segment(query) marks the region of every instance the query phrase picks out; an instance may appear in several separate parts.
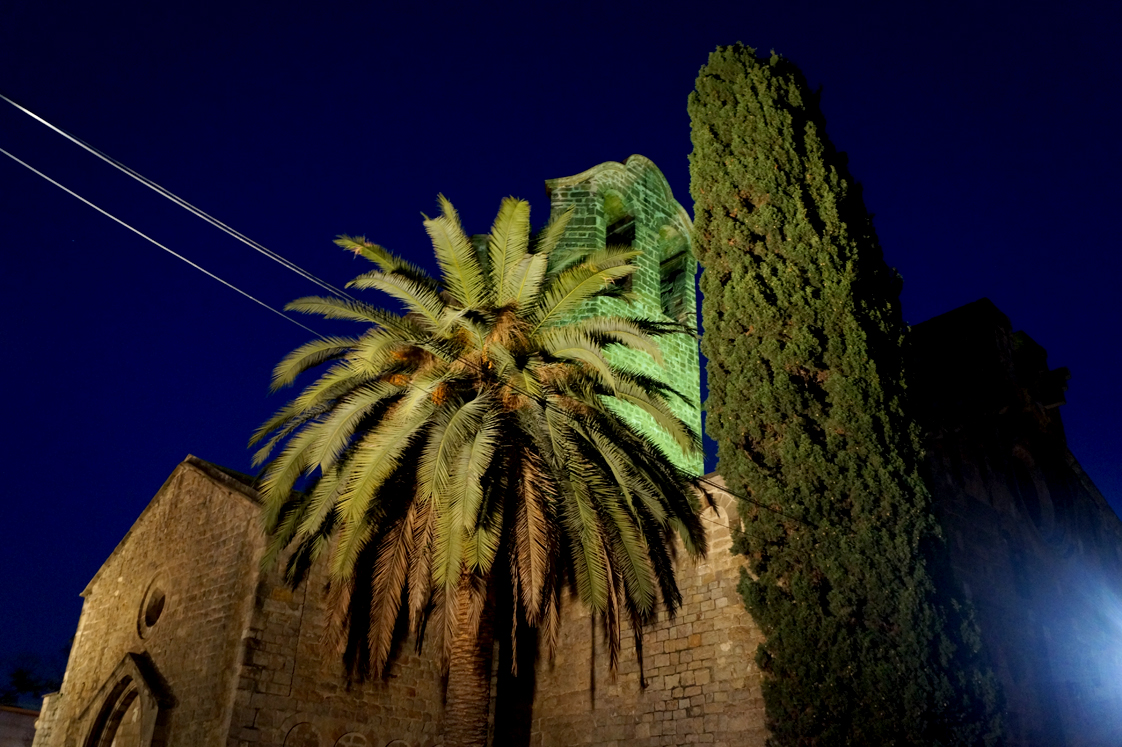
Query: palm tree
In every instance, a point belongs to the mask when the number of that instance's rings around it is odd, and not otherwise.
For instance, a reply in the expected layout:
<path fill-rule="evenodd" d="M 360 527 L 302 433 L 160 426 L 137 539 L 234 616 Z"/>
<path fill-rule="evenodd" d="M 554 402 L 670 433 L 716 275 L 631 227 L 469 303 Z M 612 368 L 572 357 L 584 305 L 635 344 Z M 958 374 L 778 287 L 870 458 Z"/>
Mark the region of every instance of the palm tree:
<path fill-rule="evenodd" d="M 342 237 L 335 243 L 372 261 L 377 268 L 354 279 L 348 287 L 382 290 L 405 306 L 403 315 L 342 298 L 302 298 L 286 308 L 369 324 L 361 336 L 321 338 L 299 347 L 276 366 L 272 387 L 285 387 L 305 370 L 322 367 L 320 377 L 260 428 L 250 443 L 264 442 L 254 462 L 268 463 L 261 478 L 269 564 L 293 546 L 285 566 L 286 579 L 297 584 L 314 561 L 329 563 L 329 604 L 349 671 L 378 675 L 385 669 L 399 615 L 406 615 L 417 640 L 437 640 L 448 675 L 445 745 L 481 745 L 486 737 L 494 590 L 506 584 L 514 601 L 514 622 L 538 627 L 550 656 L 556 640 L 562 591 L 568 584 L 605 626 L 613 668 L 618 658 L 621 621 L 628 621 L 640 648 L 643 626 L 654 619 L 659 595 L 670 614 L 681 603 L 672 567 L 675 536 L 695 558 L 706 552 L 694 483 L 642 430 L 618 415 L 620 402 L 647 414 L 689 454 L 698 447 L 698 438 L 666 404 L 678 395 L 662 382 L 613 363 L 606 349 L 622 345 L 661 358 L 653 337 L 671 329 L 655 321 L 575 313 L 599 296 L 625 296 L 621 281 L 632 273 L 637 252 L 626 246 L 553 256 L 569 216 L 553 222 L 532 242 L 526 201 L 504 199 L 489 236 L 475 243 L 464 233 L 452 204 L 440 196 L 442 215 L 424 222 L 441 269 L 441 281 L 362 238 Z"/>

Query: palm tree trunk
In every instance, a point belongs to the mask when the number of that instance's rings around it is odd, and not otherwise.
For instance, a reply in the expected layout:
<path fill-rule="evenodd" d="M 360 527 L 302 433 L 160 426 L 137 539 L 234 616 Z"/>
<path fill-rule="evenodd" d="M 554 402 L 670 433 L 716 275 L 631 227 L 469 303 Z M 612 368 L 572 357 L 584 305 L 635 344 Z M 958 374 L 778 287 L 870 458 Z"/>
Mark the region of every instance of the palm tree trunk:
<path fill-rule="evenodd" d="M 472 630 L 468 620 L 472 590 L 469 578 L 465 573 L 458 590 L 459 616 L 456 635 L 452 644 L 444 721 L 444 747 L 486 747 L 491 684 L 491 670 L 493 647 L 493 603 L 488 592 L 477 630 Z"/>

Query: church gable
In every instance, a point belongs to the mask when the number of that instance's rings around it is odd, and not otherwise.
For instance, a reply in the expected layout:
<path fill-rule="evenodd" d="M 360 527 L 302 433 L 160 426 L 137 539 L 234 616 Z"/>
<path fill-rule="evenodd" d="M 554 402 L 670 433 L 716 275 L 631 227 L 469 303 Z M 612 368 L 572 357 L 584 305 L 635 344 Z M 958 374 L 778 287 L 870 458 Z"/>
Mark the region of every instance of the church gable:
<path fill-rule="evenodd" d="M 85 599 L 62 690 L 52 698 L 46 720 L 63 724 L 52 729 L 58 744 L 109 744 L 116 732 L 152 739 L 156 703 L 176 703 L 168 713 L 176 736 L 169 744 L 214 744 L 225 740 L 224 722 L 229 719 L 241 631 L 250 612 L 256 583 L 256 563 L 262 543 L 252 491 L 215 467 L 192 457 L 179 465 L 83 592 Z M 118 671 L 123 662 L 142 660 L 145 678 Z"/>

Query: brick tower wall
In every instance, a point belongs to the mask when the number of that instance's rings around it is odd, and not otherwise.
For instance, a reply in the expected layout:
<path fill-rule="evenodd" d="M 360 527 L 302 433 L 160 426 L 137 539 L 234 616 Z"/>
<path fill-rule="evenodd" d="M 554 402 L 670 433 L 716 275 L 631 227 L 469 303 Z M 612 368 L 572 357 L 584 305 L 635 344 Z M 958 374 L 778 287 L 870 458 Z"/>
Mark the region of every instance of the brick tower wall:
<path fill-rule="evenodd" d="M 603 248 L 605 244 L 630 243 L 642 253 L 635 262 L 638 269 L 631 279 L 632 303 L 612 298 L 593 299 L 573 315 L 579 319 L 602 315 L 641 316 L 655 320 L 681 322 L 690 334 L 669 334 L 657 340 L 664 356 L 663 367 L 645 353 L 620 350 L 610 351 L 612 360 L 662 380 L 686 397 L 686 402 L 670 401 L 675 414 L 701 434 L 700 363 L 697 338 L 696 285 L 697 262 L 692 253 L 690 242 L 692 226 L 689 216 L 673 196 L 664 176 L 650 160 L 634 154 L 623 164 L 612 162 L 601 164 L 578 175 L 546 181 L 553 218 L 570 208 L 573 214 L 566 233 L 554 254 L 559 257 L 583 248 Z M 699 474 L 703 472 L 703 455 L 685 455 L 649 415 L 630 405 L 619 405 L 620 412 L 643 429 L 681 465 Z M 623 225 L 613 233 L 608 229 Z"/>

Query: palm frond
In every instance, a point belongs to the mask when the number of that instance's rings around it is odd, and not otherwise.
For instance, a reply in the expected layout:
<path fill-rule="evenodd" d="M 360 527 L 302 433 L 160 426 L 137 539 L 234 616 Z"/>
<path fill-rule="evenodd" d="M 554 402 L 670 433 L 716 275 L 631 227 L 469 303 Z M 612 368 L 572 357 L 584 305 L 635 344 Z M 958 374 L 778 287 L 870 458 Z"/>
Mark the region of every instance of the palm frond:
<path fill-rule="evenodd" d="M 691 400 L 685 393 L 671 386 L 667 382 L 633 366 L 627 361 L 617 359 L 613 363 L 613 369 L 618 380 L 626 380 L 634 387 L 647 392 L 653 398 L 660 398 L 665 401 L 675 400 L 691 407 L 695 405 L 696 398 Z M 699 439 L 701 434 L 697 434 Z"/>
<path fill-rule="evenodd" d="M 363 237 L 353 237 L 341 235 L 333 242 L 341 248 L 354 254 L 363 256 L 378 266 L 381 272 L 388 273 L 396 273 L 420 282 L 433 282 L 430 276 L 421 268 L 395 255 L 381 246 L 368 241 Z"/>
<path fill-rule="evenodd" d="M 332 553 L 331 572 L 333 578 L 345 578 L 353 572 L 354 562 L 369 535 L 367 529 L 380 510 L 377 500 L 383 486 L 402 464 L 401 456 L 426 424 L 433 406 L 426 393 L 416 388 L 408 391 L 377 426 L 363 438 L 353 457 L 348 462 L 348 470 L 336 508 L 339 516 L 339 542 Z M 319 522 L 309 515 L 309 521 Z"/>
<path fill-rule="evenodd" d="M 409 319 L 361 301 L 332 297 L 317 297 L 313 296 L 300 298 L 286 304 L 285 309 L 310 314 L 317 314 L 328 319 L 337 319 L 370 324 L 407 335 L 418 334 L 419 327 Z"/>
<path fill-rule="evenodd" d="M 561 513 L 562 524 L 572 541 L 571 560 L 575 572 L 577 592 L 582 602 L 593 612 L 603 612 L 607 605 L 609 562 L 603 548 L 602 533 L 593 507 L 581 484 L 573 480 L 575 490 L 572 498 L 564 503 Z"/>
<path fill-rule="evenodd" d="M 630 245 L 608 245 L 603 248 L 588 252 L 583 258 L 582 265 L 598 270 L 602 270 L 631 264 L 643 253 Z"/>
<path fill-rule="evenodd" d="M 542 384 L 535 371 L 541 363 L 533 362 L 520 370 L 516 367 L 505 380 L 503 400 L 524 402 L 524 398 L 541 398 L 543 394 Z"/>
<path fill-rule="evenodd" d="M 373 271 L 357 277 L 348 283 L 346 287 L 381 290 L 404 304 L 409 313 L 419 320 L 423 320 L 430 328 L 438 327 L 446 305 L 436 290 L 414 279 L 399 275 Z"/>
<path fill-rule="evenodd" d="M 618 666 L 620 647 L 620 597 L 626 595 L 621 593 L 621 585 L 619 568 L 613 564 L 609 569 L 607 604 L 602 617 L 608 649 L 609 659 L 609 669 L 614 672 Z M 606 546 L 605 550 L 609 551 Z"/>
<path fill-rule="evenodd" d="M 441 216 L 423 221 L 425 228 L 431 239 L 442 274 L 446 289 L 458 305 L 471 308 L 479 306 L 486 298 L 486 280 L 476 251 L 471 241 L 464 232 L 454 207 L 443 195 L 437 195 L 442 212 Z"/>
<path fill-rule="evenodd" d="M 602 263 L 607 262 L 606 266 L 613 266 L 617 264 L 629 262 L 641 253 L 630 246 L 622 245 L 609 245 L 602 248 L 597 248 L 585 246 L 569 246 L 554 252 L 550 257 L 550 274 L 556 276 L 582 265 L 600 267 Z M 631 259 L 623 259 L 622 262 L 616 261 L 621 253 L 631 254 Z"/>
<path fill-rule="evenodd" d="M 380 329 L 371 329 L 356 343 L 347 360 L 348 366 L 355 374 L 368 380 L 376 380 L 387 375 L 406 372 L 414 368 L 417 361 L 410 358 L 417 358 L 412 349 L 411 340 L 403 337 L 398 333 Z"/>
<path fill-rule="evenodd" d="M 417 645 L 420 646 L 423 640 L 423 613 L 430 603 L 432 594 L 431 568 L 433 555 L 431 546 L 434 528 L 437 517 L 433 500 L 418 498 L 415 502 L 417 515 L 414 525 L 414 536 L 407 581 L 408 589 L 408 611 L 410 628 L 417 638 Z"/>
<path fill-rule="evenodd" d="M 502 537 L 501 527 L 489 521 L 478 523 L 465 542 L 465 565 L 475 573 L 486 574 L 490 573 L 501 543 Z M 494 519 L 489 515 L 484 515 L 489 519 Z"/>
<path fill-rule="evenodd" d="M 327 405 L 300 410 L 291 402 L 273 415 L 268 421 L 255 431 L 247 445 L 251 447 L 265 439 L 271 433 L 273 434 L 255 454 L 252 461 L 252 466 L 257 467 L 264 463 L 274 446 L 309 420 L 323 413 L 327 409 Z"/>
<path fill-rule="evenodd" d="M 508 274 L 502 292 L 502 297 L 508 299 L 507 303 L 521 309 L 529 309 L 539 293 L 541 286 L 546 276 L 548 264 L 548 256 L 544 254 L 531 254 L 523 257 Z"/>
<path fill-rule="evenodd" d="M 305 430 L 298 433 L 288 442 L 283 450 L 268 466 L 257 487 L 265 505 L 264 520 L 267 526 L 273 524 L 287 501 L 297 480 L 311 464 L 309 453 L 314 442 L 314 431 Z"/>
<path fill-rule="evenodd" d="M 457 631 L 459 620 L 459 597 L 455 584 L 435 586 L 433 598 L 434 606 L 434 615 L 437 619 L 438 637 L 440 644 L 440 660 L 442 674 L 447 674 L 452 653 L 453 644 Z"/>
<path fill-rule="evenodd" d="M 529 243 L 530 215 L 529 203 L 509 197 L 503 199 L 489 236 L 489 249 L 491 276 L 490 288 L 494 304 L 500 308 L 511 301 L 512 297 L 506 295 L 508 275 L 513 273 L 521 259 L 526 255 Z"/>
<path fill-rule="evenodd" d="M 640 530 L 639 518 L 629 505 L 628 495 L 625 499 L 621 484 L 617 483 L 605 490 L 597 491 L 597 504 L 608 541 L 608 548 L 613 556 L 612 566 L 626 590 L 626 597 L 642 614 L 649 614 L 655 607 L 655 595 L 653 573 L 644 538 Z"/>
<path fill-rule="evenodd" d="M 318 379 L 308 385 L 294 398 L 293 403 L 298 414 L 319 408 L 330 403 L 347 392 L 369 380 L 368 376 L 357 370 L 345 360 L 336 363 L 323 372 Z"/>
<path fill-rule="evenodd" d="M 695 454 L 700 448 L 700 436 L 682 422 L 662 398 L 651 396 L 647 390 L 634 386 L 626 378 L 618 377 L 614 395 L 621 402 L 638 408 L 654 419 L 655 423 L 671 437 L 684 454 Z"/>
<path fill-rule="evenodd" d="M 602 292 L 612 284 L 634 273 L 636 268 L 629 264 L 624 264 L 602 268 L 581 264 L 552 279 L 543 290 L 537 308 L 533 310 L 531 317 L 534 322 L 531 332 L 533 334 L 543 327 L 564 323 L 565 319 L 586 301 Z"/>
<path fill-rule="evenodd" d="M 612 366 L 604 356 L 599 346 L 588 337 L 567 327 L 557 327 L 543 331 L 539 336 L 543 351 L 555 358 L 573 361 L 579 361 L 587 365 L 598 377 L 602 383 L 615 390 L 615 379 Z"/>
<path fill-rule="evenodd" d="M 403 517 L 394 524 L 381 540 L 376 554 L 371 582 L 372 590 L 368 636 L 371 658 L 371 669 L 374 676 L 380 676 L 388 660 L 402 598 L 402 591 L 409 572 L 410 560 L 413 555 L 414 527 L 417 517 L 416 504 L 410 503 Z"/>
<path fill-rule="evenodd" d="M 316 438 L 312 448 L 311 458 L 317 463 L 321 471 L 325 472 L 332 468 L 339 456 L 350 442 L 359 424 L 379 405 L 385 405 L 388 399 L 397 396 L 400 392 L 400 387 L 382 381 L 356 388 L 337 404 L 315 429 Z"/>
<path fill-rule="evenodd" d="M 347 649 L 350 636 L 351 609 L 359 603 L 355 590 L 355 578 L 333 582 L 328 585 L 325 598 L 326 618 L 322 631 L 322 642 L 329 649 L 346 658 Z"/>
<path fill-rule="evenodd" d="M 299 347 L 287 355 L 274 369 L 270 391 L 276 391 L 292 384 L 297 376 L 307 370 L 323 363 L 346 355 L 357 341 L 356 338 L 330 337 L 314 340 Z"/>
<path fill-rule="evenodd" d="M 556 497 L 553 482 L 535 449 L 524 449 L 520 453 L 518 483 L 515 489 L 519 499 L 515 503 L 514 550 L 512 554 L 517 570 L 517 584 L 521 602 L 529 625 L 537 625 L 543 613 L 543 595 L 546 591 L 546 580 L 554 545 L 551 539 L 552 513 L 550 508 Z"/>
<path fill-rule="evenodd" d="M 437 409 L 418 463 L 417 474 L 417 501 L 430 507 L 429 526 L 426 530 L 431 550 L 430 568 L 433 581 L 441 588 L 447 586 L 448 580 L 459 573 L 462 535 L 454 521 L 454 513 L 459 510 L 452 487 L 455 469 L 455 461 L 482 421 L 484 415 L 492 405 L 489 397 L 479 396 L 465 403 L 457 400 Z M 416 615 L 422 600 L 417 598 L 411 600 L 411 614 Z"/>
<path fill-rule="evenodd" d="M 488 585 L 485 577 L 478 574 L 466 572 L 461 580 L 461 609 L 460 630 L 473 638 L 477 636 L 482 618 L 482 614 L 488 600 Z"/>
<path fill-rule="evenodd" d="M 561 579 L 557 578 L 555 583 L 551 584 L 550 593 L 543 597 L 544 610 L 541 617 L 540 630 L 540 639 L 547 659 L 552 660 L 555 654 L 560 628 L 561 594 L 563 586 Z"/>
<path fill-rule="evenodd" d="M 565 328 L 587 336 L 600 345 L 617 344 L 625 348 L 649 354 L 659 366 L 665 365 L 661 349 L 648 331 L 642 320 L 627 319 L 615 316 L 595 316 L 579 320 Z"/>
<path fill-rule="evenodd" d="M 469 570 L 477 571 L 489 566 L 490 559 L 484 554 L 492 546 L 489 540 L 484 539 L 482 546 L 469 543 L 482 526 L 481 513 L 485 498 L 484 477 L 489 468 L 497 446 L 500 434 L 500 411 L 493 406 L 485 412 L 482 421 L 470 441 L 463 446 L 456 467 L 454 492 L 461 496 L 455 518 L 463 535 L 464 545 L 464 563 Z M 497 533 L 494 546 L 497 547 Z"/>
<path fill-rule="evenodd" d="M 573 567 L 578 594 L 584 604 L 594 612 L 603 612 L 607 603 L 607 558 L 603 553 L 601 533 L 592 501 L 587 489 L 587 471 L 577 455 L 578 449 L 567 420 L 552 409 L 546 409 L 547 434 L 552 444 L 552 450 L 562 462 L 567 478 L 564 487 L 568 500 L 562 501 L 558 511 L 561 524 L 570 542 L 570 559 Z"/>
<path fill-rule="evenodd" d="M 454 457 L 473 435 L 491 404 L 490 397 L 480 396 L 465 403 L 459 401 L 451 402 L 437 410 L 434 414 L 424 449 L 421 454 L 417 471 L 417 492 L 418 500 L 425 503 L 437 499 L 448 491 L 453 480 L 452 463 Z"/>
<path fill-rule="evenodd" d="M 297 524 L 306 507 L 308 497 L 306 491 L 292 493 L 287 500 L 263 513 L 262 518 L 267 538 L 266 549 L 260 563 L 262 570 L 271 569 L 281 553 L 294 538 Z"/>
<path fill-rule="evenodd" d="M 495 372 L 495 376 L 500 380 L 505 381 L 517 369 L 517 363 L 514 356 L 507 347 L 497 342 L 489 342 L 485 348 L 486 358 L 484 365 Z"/>
<path fill-rule="evenodd" d="M 433 501 L 438 519 L 433 538 L 433 555 L 432 578 L 437 587 L 447 588 L 458 580 L 463 558 L 463 542 L 467 529 L 467 520 L 464 510 L 465 499 L 461 488 L 466 462 L 470 461 L 474 438 L 483 426 L 487 415 L 493 411 L 494 403 L 490 396 L 484 393 L 441 420 L 437 421 L 421 459 L 418 478 L 429 500 Z"/>
<path fill-rule="evenodd" d="M 317 501 L 323 502 L 322 496 L 335 494 L 339 478 L 338 470 L 331 470 L 326 474 L 322 474 L 298 493 L 293 493 L 277 521 L 273 522 L 269 540 L 261 562 L 262 568 L 270 568 L 293 540 L 299 537 L 299 541 L 286 566 L 286 580 L 294 584 L 299 582 L 311 564 L 317 560 L 326 548 L 334 525 L 334 517 L 330 512 L 312 533 L 300 536 L 299 529 L 313 504 Z"/>
<path fill-rule="evenodd" d="M 548 257 L 556 248 L 563 237 L 574 214 L 574 210 L 570 208 L 550 220 L 549 222 L 536 238 L 534 252 Z"/>

